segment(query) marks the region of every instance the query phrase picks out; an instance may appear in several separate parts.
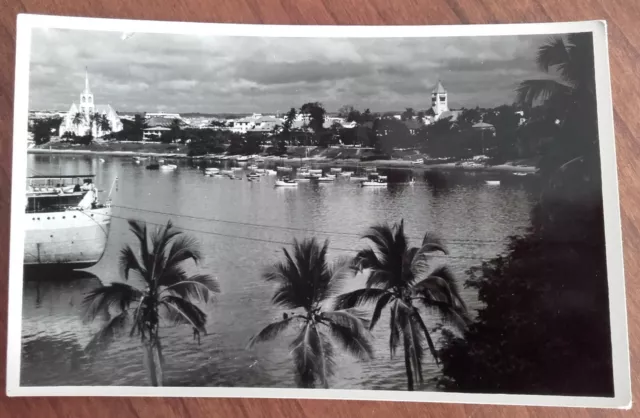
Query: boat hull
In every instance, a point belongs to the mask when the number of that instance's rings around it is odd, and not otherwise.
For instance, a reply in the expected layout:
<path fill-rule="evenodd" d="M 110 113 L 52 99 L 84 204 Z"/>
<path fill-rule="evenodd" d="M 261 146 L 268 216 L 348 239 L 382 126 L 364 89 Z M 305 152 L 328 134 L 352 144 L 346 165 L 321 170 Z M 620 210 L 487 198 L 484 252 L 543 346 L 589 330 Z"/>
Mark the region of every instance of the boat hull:
<path fill-rule="evenodd" d="M 54 266 L 72 269 L 91 267 L 100 261 L 106 248 L 111 220 L 111 208 L 108 207 L 83 211 L 78 210 L 59 212 L 33 213 L 26 213 L 24 219 L 25 231 L 24 266 Z"/>
<path fill-rule="evenodd" d="M 275 184 L 276 187 L 297 187 L 299 183 L 295 182 L 286 182 L 277 180 Z"/>

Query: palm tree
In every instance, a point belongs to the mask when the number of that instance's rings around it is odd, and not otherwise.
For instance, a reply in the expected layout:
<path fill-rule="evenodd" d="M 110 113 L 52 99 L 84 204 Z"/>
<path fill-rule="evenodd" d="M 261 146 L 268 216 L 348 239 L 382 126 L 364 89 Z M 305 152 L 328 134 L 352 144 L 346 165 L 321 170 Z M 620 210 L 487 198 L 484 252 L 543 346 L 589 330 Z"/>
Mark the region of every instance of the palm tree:
<path fill-rule="evenodd" d="M 104 348 L 126 328 L 130 336 L 138 336 L 145 349 L 145 361 L 152 386 L 161 386 L 163 382 L 163 374 L 162 370 L 164 362 L 159 331 L 161 319 L 175 325 L 183 324 L 192 327 L 193 337 L 199 341 L 200 334 L 206 334 L 207 315 L 193 303 L 197 301 L 210 302 L 213 293 L 219 292 L 218 282 L 209 275 L 200 274 L 188 275 L 182 267 L 185 261 L 191 259 L 196 263 L 202 258 L 195 240 L 175 229 L 170 221 L 164 226 L 148 234 L 146 223 L 129 220 L 130 231 L 136 236 L 139 246 L 137 251 L 127 244 L 120 252 L 120 265 L 122 277 L 127 282 L 132 275 L 141 281 L 142 287 L 136 287 L 126 283 L 116 282 L 98 288 L 88 293 L 85 298 L 86 317 L 90 322 L 100 315 L 109 314 L 111 310 L 117 312 L 92 339 L 85 349 L 91 355 Z"/>
<path fill-rule="evenodd" d="M 82 124 L 85 120 L 83 113 L 79 112 L 78 112 L 73 116 L 72 123 L 76 128 L 76 132 L 77 131 L 77 127 Z"/>
<path fill-rule="evenodd" d="M 106 115 L 102 114 L 103 115 L 100 115 L 98 120 L 97 123 L 98 129 L 103 133 L 107 133 L 111 131 L 111 124 L 109 120 Z"/>
<path fill-rule="evenodd" d="M 263 275 L 263 279 L 279 284 L 272 301 L 275 305 L 300 311 L 291 313 L 284 313 L 281 321 L 271 323 L 251 339 L 249 348 L 256 343 L 273 339 L 294 323 L 298 323 L 299 329 L 290 346 L 295 366 L 296 380 L 299 387 L 314 388 L 318 382 L 323 388 L 328 388 L 328 378 L 332 375 L 334 366 L 333 347 L 329 334 L 348 352 L 361 359 L 368 359 L 372 357 L 372 348 L 366 337 L 366 321 L 357 311 L 345 310 L 325 311 L 324 306 L 329 298 L 335 295 L 342 280 L 353 275 L 351 260 L 347 258 L 340 258 L 330 266 L 327 261 L 328 239 L 322 247 L 314 238 L 300 242 L 294 240 L 292 254 L 283 248 L 285 260 L 267 269 Z"/>
<path fill-rule="evenodd" d="M 517 88 L 517 103 L 529 109 L 536 103 L 544 103 L 560 124 L 561 136 L 568 139 L 561 142 L 554 150 L 554 160 L 551 165 L 557 166 L 570 160 L 583 157 L 586 153 L 590 156 L 597 155 L 598 144 L 593 45 L 591 33 L 578 33 L 552 38 L 539 48 L 536 60 L 538 67 L 545 72 L 553 71 L 558 77 L 552 78 L 522 81 Z"/>
<path fill-rule="evenodd" d="M 375 249 L 369 248 L 359 251 L 354 261 L 360 271 L 368 270 L 367 287 L 339 296 L 336 300 L 335 309 L 347 309 L 375 301 L 375 306 L 369 327 L 370 331 L 376 325 L 384 308 L 390 305 L 390 353 L 393 358 L 402 338 L 408 387 L 409 391 L 413 390 L 415 382 L 423 383 L 422 362 L 425 341 L 434 359 L 438 361 L 434 342 L 415 302 L 421 303 L 425 309 L 439 311 L 443 318 L 463 330 L 468 322 L 465 305 L 460 296 L 456 282 L 451 271 L 447 267 L 429 268 L 430 257 L 436 252 L 449 253 L 443 243 L 431 234 L 426 234 L 420 248 L 410 246 L 404 231 L 404 222 L 392 226 L 378 225 L 371 227 L 364 237 L 373 242 Z"/>

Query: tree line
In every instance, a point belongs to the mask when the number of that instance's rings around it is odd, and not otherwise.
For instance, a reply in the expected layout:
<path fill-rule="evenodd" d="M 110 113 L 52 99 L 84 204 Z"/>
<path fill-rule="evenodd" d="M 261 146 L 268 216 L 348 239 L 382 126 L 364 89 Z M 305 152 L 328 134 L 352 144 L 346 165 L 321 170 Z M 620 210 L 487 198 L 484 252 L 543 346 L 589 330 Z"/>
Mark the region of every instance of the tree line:
<path fill-rule="evenodd" d="M 435 311 L 454 327 L 464 330 L 469 322 L 466 307 L 460 295 L 455 277 L 447 267 L 431 267 L 432 257 L 437 253 L 449 254 L 444 242 L 432 233 L 427 233 L 419 246 L 412 247 L 404 231 L 404 222 L 393 225 L 374 225 L 364 236 L 373 245 L 359 251 L 355 257 L 341 257 L 331 262 L 327 255 L 329 240 L 319 243 L 314 237 L 292 242 L 292 251 L 284 248 L 282 260 L 266 268 L 262 274 L 264 280 L 274 283 L 276 288 L 272 298 L 273 305 L 283 309 L 282 319 L 267 325 L 247 342 L 249 348 L 258 343 L 283 337 L 288 328 L 298 326 L 289 343 L 296 385 L 303 388 L 328 387 L 335 365 L 336 346 L 364 362 L 374 356 L 369 331 L 375 327 L 384 309 L 390 308 L 390 353 L 392 357 L 401 348 L 404 355 L 408 390 L 413 390 L 424 382 L 422 363 L 427 352 L 437 360 L 433 331 L 427 327 L 424 317 Z M 123 281 L 101 286 L 88 293 L 84 300 L 85 318 L 90 321 L 106 316 L 110 318 L 85 347 L 85 353 L 92 357 L 108 347 L 119 336 L 137 337 L 144 348 L 144 361 L 151 386 L 162 386 L 164 381 L 164 358 L 160 327 L 162 322 L 189 327 L 196 342 L 206 335 L 207 315 L 197 304 L 213 302 L 213 296 L 220 292 L 219 284 L 210 274 L 187 274 L 184 264 L 187 260 L 200 261 L 201 254 L 196 241 L 173 226 L 170 220 L 165 226 L 150 231 L 144 222 L 129 220 L 129 227 L 136 240 L 137 246 L 125 245 L 121 251 L 119 263 Z M 345 281 L 361 273 L 367 276 L 367 287 L 334 297 Z M 355 308 L 374 302 L 375 307 L 370 317 Z M 134 279 L 143 286 L 129 284 Z"/>

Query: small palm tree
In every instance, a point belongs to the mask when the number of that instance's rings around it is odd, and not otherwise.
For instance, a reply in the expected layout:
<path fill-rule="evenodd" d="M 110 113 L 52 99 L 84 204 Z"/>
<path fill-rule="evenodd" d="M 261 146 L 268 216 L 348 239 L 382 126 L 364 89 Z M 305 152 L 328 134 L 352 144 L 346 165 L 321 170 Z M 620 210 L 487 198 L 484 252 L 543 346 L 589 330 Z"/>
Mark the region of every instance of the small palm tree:
<path fill-rule="evenodd" d="M 76 129 L 77 131 L 77 127 L 83 123 L 84 123 L 85 119 L 85 118 L 83 114 L 84 113 L 78 112 L 73 116 L 72 122 Z"/>
<path fill-rule="evenodd" d="M 171 221 L 167 222 L 166 226 L 148 233 L 146 224 L 133 220 L 129 220 L 130 229 L 138 240 L 139 247 L 137 251 L 127 244 L 120 253 L 120 267 L 123 278 L 128 281 L 132 275 L 141 280 L 143 286 L 139 288 L 126 283 L 117 282 L 97 288 L 85 296 L 86 318 L 91 321 L 100 315 L 116 312 L 115 316 L 94 336 L 85 349 L 91 355 L 105 348 L 123 330 L 128 329 L 129 335 L 139 337 L 145 349 L 145 361 L 152 386 L 161 386 L 163 382 L 163 366 L 164 362 L 159 331 L 161 320 L 166 320 L 175 325 L 183 324 L 192 327 L 194 339 L 199 340 L 201 334 L 206 334 L 207 315 L 193 303 L 197 301 L 210 302 L 213 293 L 219 292 L 218 283 L 211 276 L 200 274 L 188 275 L 182 267 L 185 261 L 191 259 L 197 263 L 202 258 L 194 239 L 173 228 Z"/>
<path fill-rule="evenodd" d="M 464 329 L 468 320 L 465 305 L 460 296 L 455 279 L 448 267 L 430 268 L 429 261 L 434 252 L 448 253 L 443 243 L 431 234 L 426 234 L 420 248 L 410 246 L 404 231 L 404 222 L 392 226 L 378 225 L 370 228 L 364 237 L 373 242 L 375 249 L 369 248 L 359 251 L 354 261 L 360 270 L 368 270 L 367 287 L 339 296 L 336 300 L 335 309 L 346 309 L 375 301 L 375 307 L 369 327 L 373 329 L 379 319 L 384 308 L 390 304 L 390 350 L 392 358 L 402 340 L 404 351 L 408 390 L 414 390 L 414 382 L 423 382 L 422 363 L 425 341 L 433 357 L 437 362 L 437 354 L 433 340 L 418 308 L 414 303 L 419 301 L 426 309 L 439 311 L 443 318 Z"/>
<path fill-rule="evenodd" d="M 111 124 L 109 120 L 105 114 L 98 114 L 97 121 L 96 119 L 96 124 L 98 129 L 101 133 L 105 134 L 111 131 Z"/>
<path fill-rule="evenodd" d="M 259 342 L 273 339 L 295 322 L 299 325 L 298 331 L 290 346 L 295 366 L 296 380 L 299 387 L 314 388 L 318 382 L 323 388 L 328 388 L 328 378 L 332 375 L 334 366 L 333 347 L 329 334 L 348 352 L 361 359 L 368 359 L 372 357 L 372 348 L 366 337 L 366 322 L 357 311 L 347 310 L 325 311 L 323 306 L 329 298 L 335 295 L 342 280 L 353 275 L 351 260 L 347 258 L 338 259 L 332 266 L 328 265 L 326 258 L 328 246 L 327 240 L 322 247 L 314 238 L 305 240 L 301 244 L 294 239 L 292 255 L 284 248 L 285 260 L 267 269 L 263 275 L 265 280 L 279 283 L 272 300 L 274 304 L 289 309 L 300 309 L 298 313 L 283 313 L 283 320 L 270 324 L 251 339 L 249 347 Z"/>

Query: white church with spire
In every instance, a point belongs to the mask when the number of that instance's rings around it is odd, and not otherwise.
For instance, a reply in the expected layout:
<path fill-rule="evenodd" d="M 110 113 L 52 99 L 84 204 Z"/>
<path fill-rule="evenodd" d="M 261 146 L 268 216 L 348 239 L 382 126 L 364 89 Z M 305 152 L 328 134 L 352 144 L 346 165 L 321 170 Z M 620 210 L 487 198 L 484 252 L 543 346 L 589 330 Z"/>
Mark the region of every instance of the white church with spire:
<path fill-rule="evenodd" d="M 60 137 L 66 133 L 71 133 L 80 136 L 90 134 L 95 138 L 101 137 L 111 132 L 120 132 L 123 128 L 122 123 L 116 111 L 109 105 L 96 105 L 94 101 L 94 97 L 90 89 L 88 71 L 85 69 L 85 87 L 80 96 L 79 104 L 73 103 L 62 122 L 60 126 Z M 102 117 L 102 121 L 95 117 L 99 115 Z"/>

